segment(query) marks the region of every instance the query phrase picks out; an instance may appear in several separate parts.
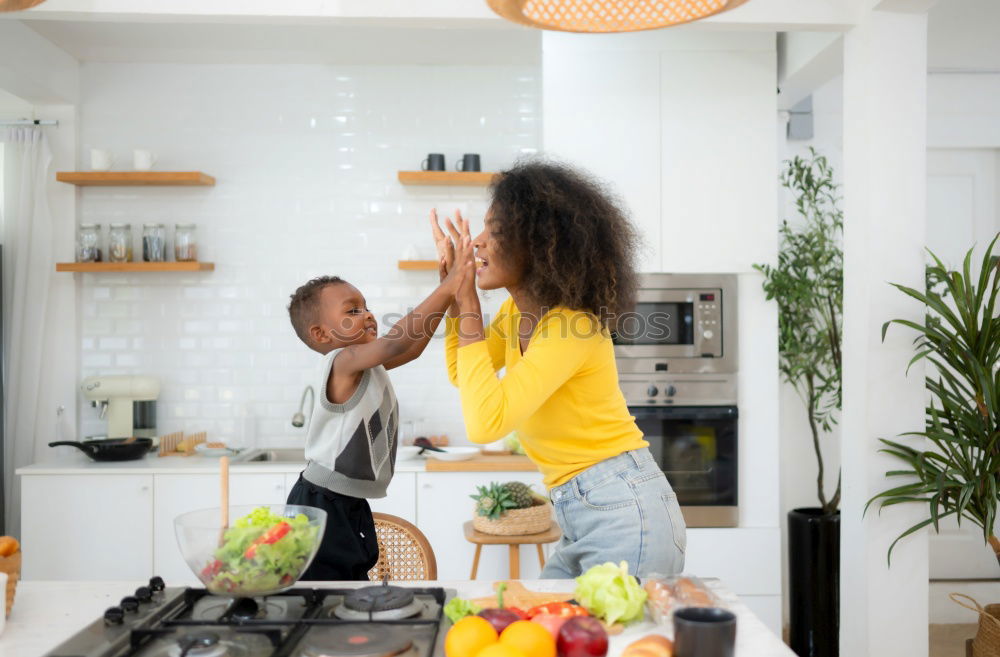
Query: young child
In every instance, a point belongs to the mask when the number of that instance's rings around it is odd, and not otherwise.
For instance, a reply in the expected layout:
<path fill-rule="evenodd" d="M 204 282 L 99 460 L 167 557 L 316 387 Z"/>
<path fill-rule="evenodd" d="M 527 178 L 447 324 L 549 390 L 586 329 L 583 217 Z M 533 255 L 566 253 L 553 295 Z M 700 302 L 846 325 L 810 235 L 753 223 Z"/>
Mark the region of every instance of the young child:
<path fill-rule="evenodd" d="M 305 455 L 308 463 L 289 495 L 287 503 L 321 508 L 327 512 L 326 528 L 316 557 L 303 576 L 303 580 L 368 580 L 367 573 L 379 558 L 373 518 L 367 499 L 384 497 L 393 474 L 397 446 L 398 404 L 386 371 L 419 357 L 465 276 L 474 276 L 471 265 L 450 271 L 436 290 L 381 338 L 377 337 L 377 323 L 359 289 L 337 277 L 326 276 L 314 279 L 294 291 L 288 310 L 296 334 L 308 347 L 323 355 L 315 402 L 307 432 Z M 458 262 L 471 262 L 472 247 L 466 240 L 455 250 L 466 257 Z"/>

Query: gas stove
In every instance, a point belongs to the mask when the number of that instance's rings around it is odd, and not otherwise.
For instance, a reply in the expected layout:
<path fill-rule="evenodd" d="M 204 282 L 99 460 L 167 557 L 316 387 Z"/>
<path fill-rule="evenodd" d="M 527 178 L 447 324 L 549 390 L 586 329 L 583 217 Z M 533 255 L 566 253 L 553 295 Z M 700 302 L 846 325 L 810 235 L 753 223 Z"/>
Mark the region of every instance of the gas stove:
<path fill-rule="evenodd" d="M 162 579 L 157 576 L 104 614 L 44 657 L 431 657 L 443 655 L 442 607 L 455 591 L 438 588 L 410 588 L 383 584 L 354 588 L 295 588 L 264 598 L 226 598 L 213 595 L 200 588 L 166 588 Z"/>

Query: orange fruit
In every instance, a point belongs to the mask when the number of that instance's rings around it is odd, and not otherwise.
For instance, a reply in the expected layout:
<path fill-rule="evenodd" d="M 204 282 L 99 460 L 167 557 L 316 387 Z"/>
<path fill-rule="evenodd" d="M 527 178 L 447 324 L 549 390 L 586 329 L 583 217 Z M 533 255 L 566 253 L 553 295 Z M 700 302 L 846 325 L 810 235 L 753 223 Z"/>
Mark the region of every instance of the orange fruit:
<path fill-rule="evenodd" d="M 0 557 L 8 557 L 17 552 L 20 548 L 18 540 L 10 536 L 2 536 L 0 539 Z"/>
<path fill-rule="evenodd" d="M 475 657 L 484 647 L 495 644 L 498 638 L 497 632 L 489 622 L 480 616 L 467 616 L 456 622 L 449 630 L 445 639 L 445 653 L 447 657 Z"/>
<path fill-rule="evenodd" d="M 511 624 L 500 634 L 499 644 L 514 647 L 530 657 L 557 657 L 556 641 L 550 632 L 540 624 L 529 621 L 521 620 Z"/>
<path fill-rule="evenodd" d="M 508 644 L 496 643 L 485 647 L 476 653 L 475 657 L 536 657 L 530 653 L 526 653 L 514 646 Z"/>

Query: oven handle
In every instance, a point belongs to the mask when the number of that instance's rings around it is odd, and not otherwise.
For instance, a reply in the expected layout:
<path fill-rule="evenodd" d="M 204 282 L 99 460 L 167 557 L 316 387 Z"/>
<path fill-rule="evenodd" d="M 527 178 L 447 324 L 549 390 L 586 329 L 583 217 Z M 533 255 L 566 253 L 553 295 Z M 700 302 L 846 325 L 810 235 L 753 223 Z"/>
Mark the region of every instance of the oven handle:
<path fill-rule="evenodd" d="M 738 418 L 738 408 L 734 406 L 673 406 L 649 407 L 629 406 L 627 410 L 637 419 L 690 420 L 726 420 Z"/>

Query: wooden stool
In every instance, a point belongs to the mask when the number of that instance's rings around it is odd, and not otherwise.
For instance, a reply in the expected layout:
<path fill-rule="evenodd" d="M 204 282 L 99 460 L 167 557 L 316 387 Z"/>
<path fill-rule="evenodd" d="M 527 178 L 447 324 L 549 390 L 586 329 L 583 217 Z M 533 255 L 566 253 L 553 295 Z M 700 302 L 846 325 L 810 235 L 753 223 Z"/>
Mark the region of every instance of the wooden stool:
<path fill-rule="evenodd" d="M 561 531 L 557 523 L 553 522 L 552 526 L 547 530 L 540 533 L 524 535 L 494 535 L 481 532 L 474 528 L 472 521 L 464 522 L 463 528 L 466 540 L 476 545 L 470 579 L 475 580 L 481 553 L 482 545 L 508 545 L 509 551 L 509 579 L 520 579 L 519 546 L 523 544 L 536 544 L 540 566 L 544 567 L 545 563 L 542 545 L 558 541 L 561 537 Z"/>

